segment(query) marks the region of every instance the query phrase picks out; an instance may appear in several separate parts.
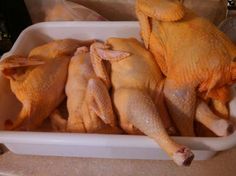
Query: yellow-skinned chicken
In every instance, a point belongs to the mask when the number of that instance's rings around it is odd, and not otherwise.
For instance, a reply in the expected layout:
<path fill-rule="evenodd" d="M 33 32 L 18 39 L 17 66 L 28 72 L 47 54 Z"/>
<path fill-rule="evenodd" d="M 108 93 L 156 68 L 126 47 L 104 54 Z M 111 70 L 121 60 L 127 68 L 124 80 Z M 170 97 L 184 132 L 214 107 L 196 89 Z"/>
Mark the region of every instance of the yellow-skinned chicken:
<path fill-rule="evenodd" d="M 137 134 L 139 130 L 143 133 L 154 139 L 168 154 L 179 165 L 189 165 L 193 158 L 193 154 L 190 149 L 177 143 L 171 139 L 167 132 L 163 123 L 170 124 L 168 115 L 165 109 L 162 92 L 163 84 L 163 77 L 152 55 L 135 39 L 127 39 L 111 38 L 107 40 L 106 44 L 98 43 L 91 44 L 91 47 L 94 52 L 93 56 L 95 61 L 98 60 L 92 65 L 96 65 L 103 60 L 109 60 L 111 64 L 111 74 L 112 98 L 122 129 L 130 134 Z M 106 82 L 108 75 L 103 68 L 99 77 Z M 123 58 L 118 54 L 123 52 L 124 56 L 127 52 L 131 55 Z M 103 76 L 102 72 L 107 74 Z"/>
<path fill-rule="evenodd" d="M 119 133 L 123 132 L 117 127 L 117 121 L 113 111 L 112 105 L 108 90 L 104 82 L 99 79 L 96 75 L 93 67 L 91 61 L 90 53 L 88 47 L 79 47 L 75 53 L 70 62 L 68 72 L 68 77 L 66 85 L 67 107 L 69 115 L 67 122 L 63 121 L 59 113 L 55 112 L 51 116 L 52 119 L 57 119 L 59 129 L 63 129 L 70 132 L 79 132 L 86 133 L 84 132 L 95 133 Z M 59 126 L 65 126 L 63 128 Z"/>
<path fill-rule="evenodd" d="M 228 86 L 232 84 L 236 78 L 236 63 L 233 62 L 236 55 L 236 47 L 230 40 L 211 23 L 203 18 L 199 17 L 190 10 L 186 8 L 177 0 L 136 0 L 136 12 L 140 23 L 142 36 L 146 47 L 151 51 L 162 71 L 166 77 L 164 92 L 170 113 L 179 130 L 183 136 L 195 136 L 193 124 L 195 116 L 200 120 L 206 120 L 198 117 L 197 95 L 201 94 L 201 97 L 208 98 L 212 98 L 216 109 L 224 115 L 227 115 L 227 109 L 225 105 L 230 100 Z M 212 131 L 220 128 L 225 129 L 217 135 L 224 136 L 233 132 L 233 126 L 227 121 L 219 119 L 215 116 L 213 117 L 221 121 L 211 127 Z M 201 110 L 209 108 L 200 104 Z M 204 121 L 205 126 L 209 126 L 210 121 Z"/>
<path fill-rule="evenodd" d="M 15 121 L 6 121 L 5 129 L 13 130 L 17 129 L 32 130 L 36 129 L 42 123 L 44 119 L 48 117 L 51 112 L 61 103 L 65 96 L 64 92 L 65 82 L 66 84 L 68 66 L 70 59 L 75 51 L 78 47 L 85 44 L 85 42 L 69 39 L 53 41 L 41 46 L 35 48 L 31 51 L 27 57 L 12 56 L 1 61 L 0 66 L 3 73 L 10 81 L 10 85 L 11 89 L 18 99 L 23 105 L 21 110 Z"/>

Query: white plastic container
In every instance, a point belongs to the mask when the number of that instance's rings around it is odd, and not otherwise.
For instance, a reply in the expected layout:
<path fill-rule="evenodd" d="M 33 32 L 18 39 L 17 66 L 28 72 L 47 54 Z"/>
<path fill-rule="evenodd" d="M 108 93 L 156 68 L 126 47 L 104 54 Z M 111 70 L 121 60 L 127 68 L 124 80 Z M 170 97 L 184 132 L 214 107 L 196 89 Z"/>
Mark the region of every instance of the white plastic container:
<path fill-rule="evenodd" d="M 162 149 L 151 139 L 145 136 L 121 135 L 84 134 L 36 132 L 26 132 L 0 131 L 0 143 L 4 143 L 8 149 L 15 153 L 20 154 L 45 155 L 64 156 L 90 157 L 109 158 L 140 159 L 169 160 L 170 159 Z M 15 43 L 10 52 L 6 53 L 4 57 L 8 55 L 17 54 L 26 55 L 34 47 L 54 39 L 72 38 L 81 40 L 94 39 L 104 40 L 110 37 L 135 37 L 140 39 L 139 34 L 139 26 L 137 22 L 46 22 L 33 25 L 23 31 Z M 226 150 L 236 145 L 236 132 L 228 137 L 174 137 L 174 139 L 180 143 L 190 147 L 193 151 L 195 155 L 195 160 L 205 160 L 210 158 L 218 151 Z M 232 119 L 236 117 L 236 99 L 231 101 L 230 107 Z"/>

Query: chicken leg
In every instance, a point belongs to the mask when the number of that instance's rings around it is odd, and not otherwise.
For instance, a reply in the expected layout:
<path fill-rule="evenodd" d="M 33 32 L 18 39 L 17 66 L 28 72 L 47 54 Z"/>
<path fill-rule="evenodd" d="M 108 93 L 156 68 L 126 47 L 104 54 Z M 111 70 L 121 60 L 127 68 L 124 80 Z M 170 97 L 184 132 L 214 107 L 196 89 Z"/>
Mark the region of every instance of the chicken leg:
<path fill-rule="evenodd" d="M 233 123 L 227 120 L 221 118 L 217 116 L 211 111 L 207 105 L 207 104 L 202 101 L 198 103 L 196 111 L 196 120 L 204 125 L 218 136 L 226 136 L 233 133 L 234 131 L 234 127 Z"/>
<path fill-rule="evenodd" d="M 154 139 L 167 153 L 178 165 L 186 165 L 186 166 L 190 164 L 194 156 L 192 152 L 186 147 L 176 143 L 170 138 L 163 125 L 159 114 L 152 100 L 148 94 L 139 90 L 135 89 L 120 89 L 114 92 L 114 104 L 118 111 L 120 116 L 126 117 L 128 121 L 132 123 L 136 127 L 148 136 Z"/>

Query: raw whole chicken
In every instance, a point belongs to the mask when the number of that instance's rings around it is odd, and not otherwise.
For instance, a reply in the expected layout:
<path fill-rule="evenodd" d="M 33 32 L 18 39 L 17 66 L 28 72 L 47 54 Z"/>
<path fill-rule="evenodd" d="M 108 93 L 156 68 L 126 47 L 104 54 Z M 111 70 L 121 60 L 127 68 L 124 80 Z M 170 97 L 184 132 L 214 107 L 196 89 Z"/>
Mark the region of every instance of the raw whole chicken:
<path fill-rule="evenodd" d="M 69 115 L 67 123 L 63 122 L 60 117 L 59 113 L 55 112 L 51 118 L 55 120 L 56 118 L 59 125 L 60 129 L 65 129 L 65 131 L 74 132 L 79 132 L 86 133 L 84 132 L 95 133 L 119 133 L 123 132 L 117 127 L 116 119 L 114 114 L 109 93 L 106 86 L 104 82 L 97 77 L 95 73 L 91 62 L 90 55 L 89 51 L 87 47 L 79 47 L 71 60 L 69 66 L 68 73 L 68 77 L 66 85 L 67 107 Z M 61 128 L 62 125 L 66 126 L 63 128 Z"/>
<path fill-rule="evenodd" d="M 99 64 L 99 61 L 104 60 L 109 60 L 111 64 L 111 75 L 112 97 L 122 129 L 131 134 L 137 134 L 137 129 L 152 138 L 159 144 L 178 165 L 189 165 L 191 162 L 194 156 L 190 149 L 177 143 L 170 138 L 163 124 L 168 119 L 168 115 L 165 109 L 162 93 L 163 83 L 163 77 L 152 55 L 135 39 L 130 38 L 130 39 L 111 38 L 107 40 L 106 45 L 101 43 L 95 43 L 91 45 L 92 50 L 94 54 L 92 56 L 96 62 L 92 64 Z M 103 81 L 107 82 L 108 75 L 103 68 L 100 72 L 96 72 Z M 108 49 L 110 45 L 111 49 Z"/>
<path fill-rule="evenodd" d="M 15 121 L 6 120 L 5 128 L 9 130 L 21 129 L 32 130 L 36 129 L 62 101 L 65 97 L 64 90 L 65 85 L 67 76 L 67 72 L 68 66 L 70 59 L 75 51 L 78 47 L 85 44 L 85 42 L 69 39 L 65 39 L 51 42 L 41 46 L 35 48 L 29 53 L 28 57 L 12 56 L 1 61 L 0 66 L 3 73 L 10 81 L 10 85 L 11 89 L 16 96 L 18 100 L 22 103 L 22 108 L 20 112 Z"/>
<path fill-rule="evenodd" d="M 147 49 L 151 51 L 162 71 L 166 77 L 164 92 L 169 111 L 182 136 L 195 136 L 193 123 L 195 117 L 219 136 L 225 136 L 232 133 L 234 130 L 233 124 L 211 113 L 210 117 L 204 118 L 198 118 L 199 110 L 203 113 L 208 116 L 210 111 L 206 104 L 197 102 L 197 95 L 205 99 L 212 98 L 214 103 L 215 109 L 224 115 L 227 115 L 226 103 L 230 101 L 229 92 L 229 86 L 236 80 L 236 64 L 234 60 L 236 56 L 236 47 L 229 39 L 212 24 L 208 21 L 196 15 L 190 10 L 186 8 L 177 0 L 136 0 L 136 11 L 141 27 L 141 34 Z"/>

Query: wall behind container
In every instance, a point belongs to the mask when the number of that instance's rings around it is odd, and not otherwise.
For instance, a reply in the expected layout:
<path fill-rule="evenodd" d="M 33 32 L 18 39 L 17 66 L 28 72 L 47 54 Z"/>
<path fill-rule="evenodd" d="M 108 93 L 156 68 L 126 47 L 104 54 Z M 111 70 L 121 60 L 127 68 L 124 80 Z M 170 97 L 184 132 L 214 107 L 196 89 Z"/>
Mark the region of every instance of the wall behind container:
<path fill-rule="evenodd" d="M 94 10 L 109 20 L 114 21 L 129 21 L 136 20 L 135 12 L 134 7 L 135 0 L 69 0 L 78 3 Z M 218 24 L 225 18 L 226 12 L 226 0 L 184 0 L 184 4 L 198 14 L 207 18 L 216 24 Z M 43 21 L 44 17 L 45 11 L 49 10 L 54 4 L 62 0 L 25 0 L 25 2 L 31 15 L 33 22 L 38 22 Z"/>
<path fill-rule="evenodd" d="M 70 1 L 76 2 L 94 10 L 103 16 L 112 21 L 129 21 L 136 20 L 135 10 L 134 6 L 135 2 L 135 0 L 72 0 Z"/>

